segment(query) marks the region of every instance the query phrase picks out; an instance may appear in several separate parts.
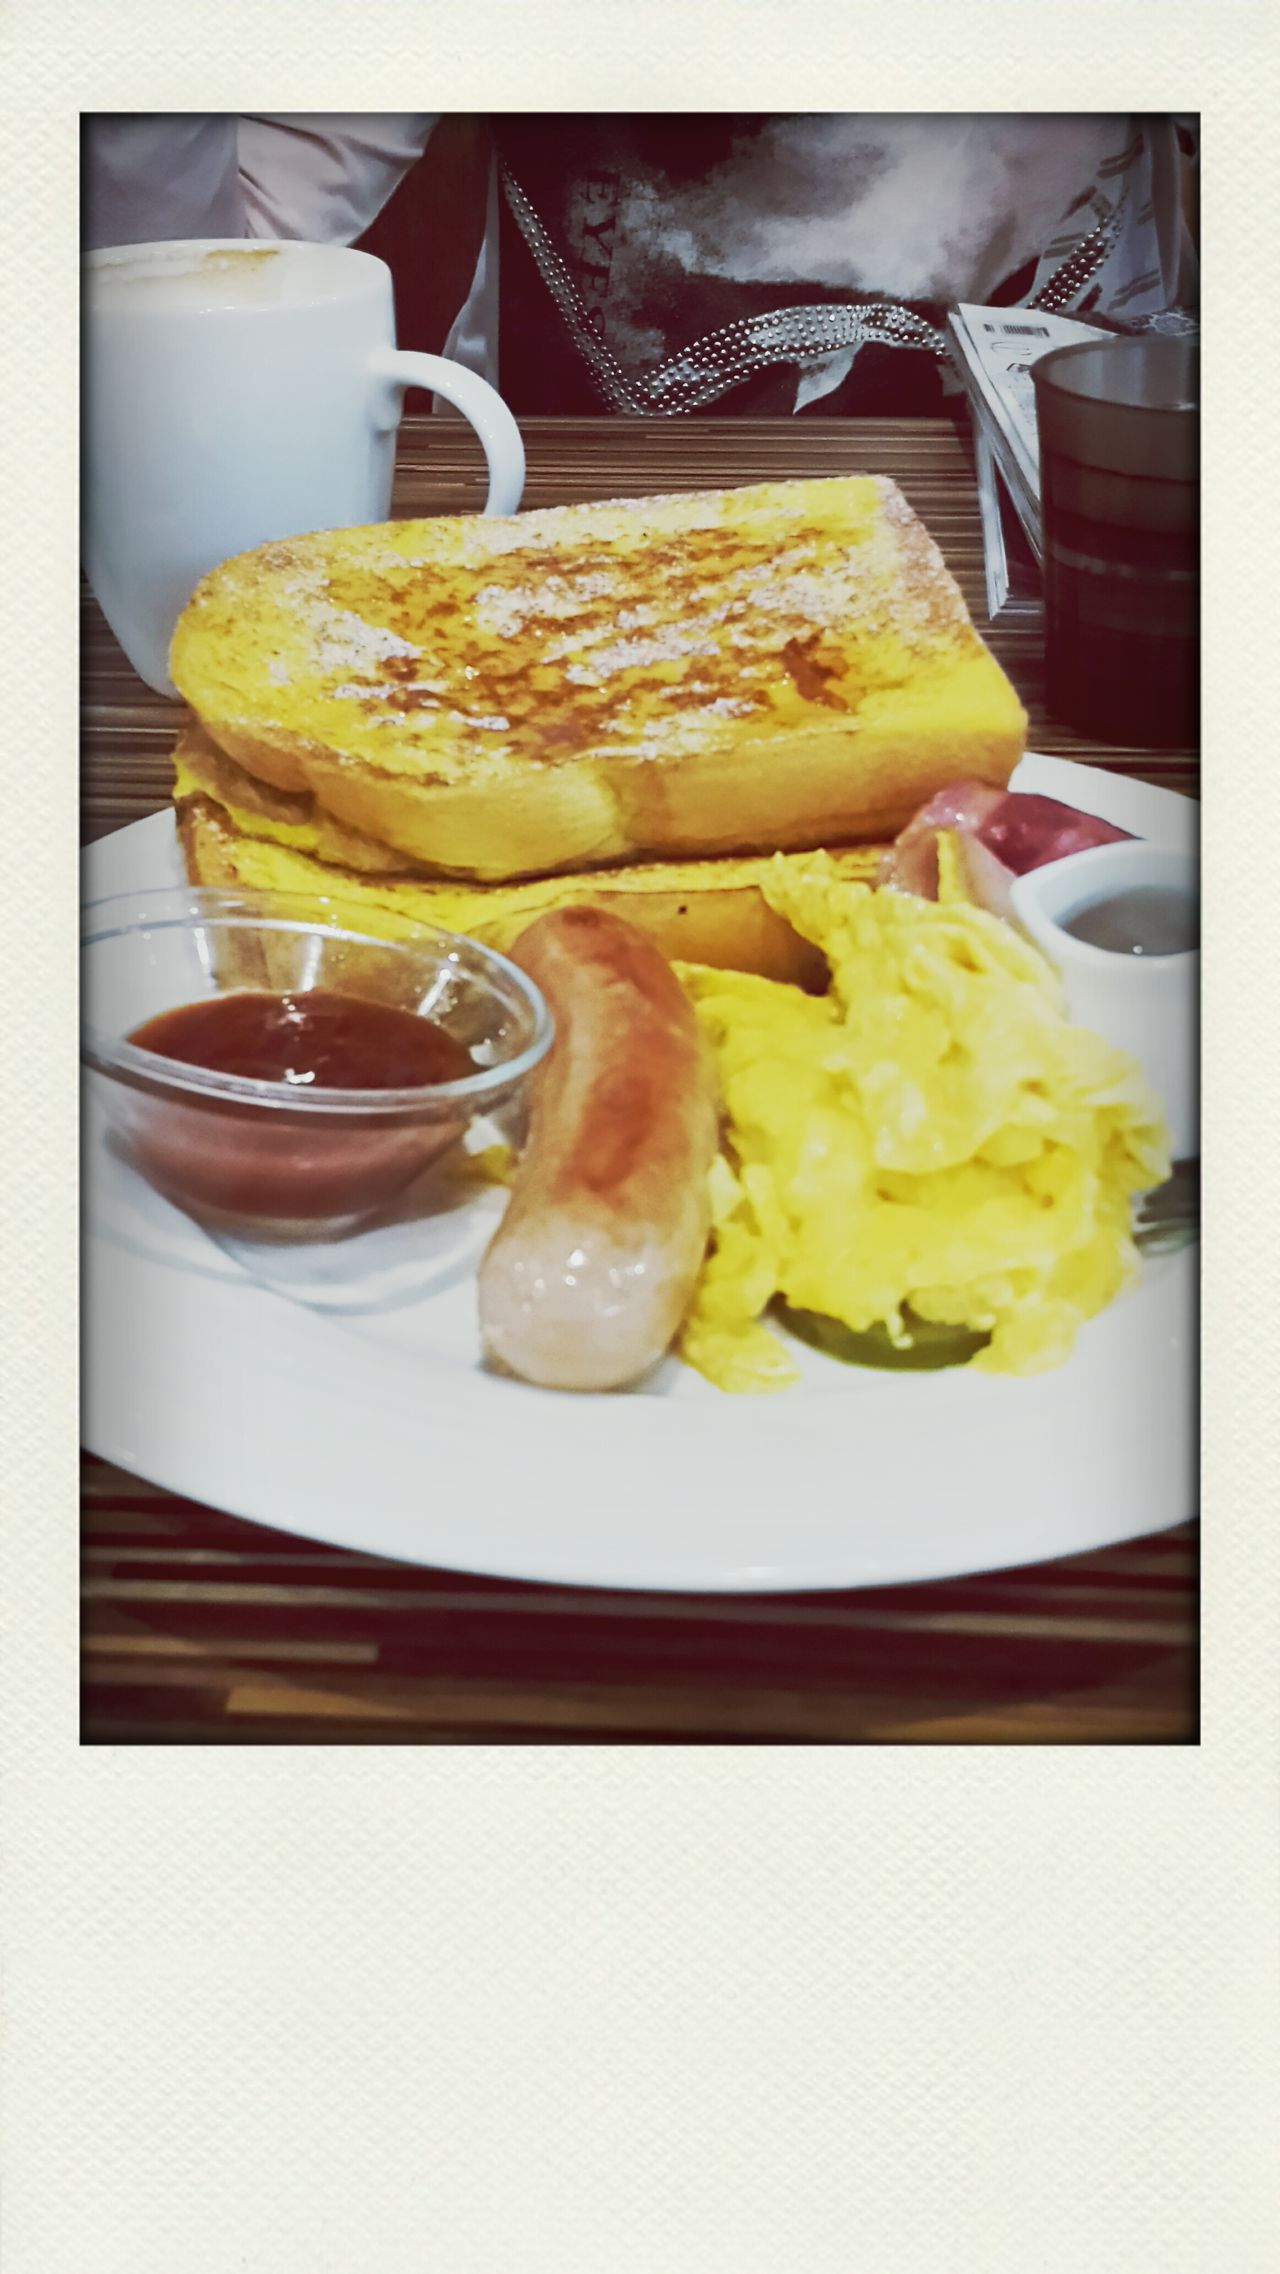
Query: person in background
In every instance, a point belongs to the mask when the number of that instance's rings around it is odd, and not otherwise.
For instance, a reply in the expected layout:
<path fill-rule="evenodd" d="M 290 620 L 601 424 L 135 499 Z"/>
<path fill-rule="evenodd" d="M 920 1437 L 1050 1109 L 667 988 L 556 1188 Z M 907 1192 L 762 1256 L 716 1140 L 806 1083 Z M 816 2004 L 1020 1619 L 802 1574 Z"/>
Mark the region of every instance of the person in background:
<path fill-rule="evenodd" d="M 1199 149 L 1194 119 L 1162 115 L 757 114 L 519 115 L 466 122 L 443 114 L 96 115 L 87 122 L 84 171 L 86 244 L 101 245 L 193 236 L 358 240 L 389 204 L 422 189 L 409 258 L 424 265 L 449 311 L 444 351 L 490 378 L 517 413 L 748 414 L 936 413 L 950 384 L 944 312 L 958 301 L 1053 310 L 1127 328 L 1197 304 L 1198 274 L 1187 196 Z"/>

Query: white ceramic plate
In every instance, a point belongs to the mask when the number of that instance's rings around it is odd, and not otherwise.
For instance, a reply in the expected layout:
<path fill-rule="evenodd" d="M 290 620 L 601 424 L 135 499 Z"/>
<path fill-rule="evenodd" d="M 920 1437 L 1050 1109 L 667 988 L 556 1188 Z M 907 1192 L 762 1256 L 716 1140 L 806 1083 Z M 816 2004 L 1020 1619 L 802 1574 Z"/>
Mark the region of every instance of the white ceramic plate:
<path fill-rule="evenodd" d="M 1033 1379 L 860 1373 L 805 1350 L 801 1383 L 778 1397 L 728 1399 L 672 1360 L 643 1392 L 583 1400 L 493 1379 L 479 1365 L 472 1272 L 502 1202 L 489 1194 L 339 1242 L 283 1251 L 205 1234 L 113 1156 L 89 1083 L 84 1100 L 84 1439 L 90 1450 L 162 1486 L 254 1520 L 369 1553 L 541 1581 L 680 1590 L 800 1590 L 923 1580 L 1077 1553 L 1179 1522 L 1195 1512 L 1196 1249 L 1149 1262 L 1140 1285 L 1087 1327 L 1065 1367 Z M 1014 779 L 1165 842 L 1194 842 L 1197 809 L 1183 799 L 1061 761 L 1027 758 Z M 85 857 L 85 898 L 182 881 L 171 816 L 160 814 L 93 846 Z"/>

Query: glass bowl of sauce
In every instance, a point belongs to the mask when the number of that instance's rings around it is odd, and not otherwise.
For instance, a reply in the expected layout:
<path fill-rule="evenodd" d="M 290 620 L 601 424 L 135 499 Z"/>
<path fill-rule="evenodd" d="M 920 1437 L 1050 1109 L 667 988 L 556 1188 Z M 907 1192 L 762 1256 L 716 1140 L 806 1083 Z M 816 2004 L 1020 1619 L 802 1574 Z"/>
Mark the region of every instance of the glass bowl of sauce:
<path fill-rule="evenodd" d="M 86 907 L 82 920 L 82 1052 L 117 1145 L 159 1191 L 198 1218 L 265 1237 L 316 1238 L 346 1232 L 388 1207 L 435 1161 L 459 1144 L 474 1120 L 510 1109 L 551 1042 L 552 1020 L 540 992 L 516 964 L 474 940 L 386 916 L 390 938 L 375 935 L 340 904 L 199 888 L 121 896 Z"/>

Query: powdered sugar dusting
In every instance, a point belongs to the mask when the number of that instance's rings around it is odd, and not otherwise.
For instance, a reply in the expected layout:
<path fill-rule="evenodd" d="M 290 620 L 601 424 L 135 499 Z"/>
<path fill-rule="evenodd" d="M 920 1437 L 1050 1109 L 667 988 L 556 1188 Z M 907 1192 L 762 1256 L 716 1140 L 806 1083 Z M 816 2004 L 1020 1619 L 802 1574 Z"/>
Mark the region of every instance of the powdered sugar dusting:
<path fill-rule="evenodd" d="M 315 664 L 324 673 L 353 669 L 374 667 L 393 658 L 419 658 L 422 652 L 419 646 L 402 638 L 386 627 L 371 624 L 354 612 L 329 605 L 322 605 L 309 611 L 316 631 Z"/>
<path fill-rule="evenodd" d="M 618 640 L 606 646 L 593 645 L 586 660 L 567 664 L 564 677 L 574 684 L 595 684 L 622 671 L 642 669 L 656 664 L 674 662 L 686 656 L 716 657 L 717 645 L 700 634 L 698 628 L 671 626 L 659 635 Z M 564 651 L 551 649 L 549 660 L 558 660 Z"/>
<path fill-rule="evenodd" d="M 395 525 L 382 554 L 362 553 L 349 583 L 335 539 L 325 555 L 282 562 L 275 591 L 309 623 L 315 668 L 331 695 L 398 739 L 397 770 L 412 771 L 430 749 L 448 766 L 453 750 L 516 755 L 555 765 L 581 753 L 662 759 L 698 749 L 739 721 L 768 732 L 807 713 L 853 724 L 862 703 L 910 674 L 912 651 L 972 630 L 962 598 L 937 549 L 894 484 L 876 476 L 612 500 L 498 520 L 477 517 L 431 526 L 437 538 L 427 547 L 418 524 Z M 288 673 L 267 665 L 272 682 L 284 684 Z"/>
<path fill-rule="evenodd" d="M 569 577 L 552 571 L 534 587 L 530 584 L 505 585 L 494 581 L 483 586 L 474 597 L 477 627 L 505 639 L 520 633 L 534 618 L 550 622 L 580 620 L 592 604 L 608 598 L 616 589 L 616 580 L 609 572 L 603 570 Z"/>
<path fill-rule="evenodd" d="M 522 630 L 537 607 L 537 597 L 530 586 L 509 587 L 491 582 L 479 590 L 474 598 L 477 627 L 482 631 L 492 633 L 500 639 L 510 638 Z"/>
<path fill-rule="evenodd" d="M 751 596 L 753 604 L 764 616 L 786 616 L 810 625 L 825 626 L 837 625 L 849 616 L 850 597 L 846 579 L 818 576 L 808 565 L 788 571 L 789 565 L 785 557 L 775 565 L 779 573 L 754 585 Z"/>

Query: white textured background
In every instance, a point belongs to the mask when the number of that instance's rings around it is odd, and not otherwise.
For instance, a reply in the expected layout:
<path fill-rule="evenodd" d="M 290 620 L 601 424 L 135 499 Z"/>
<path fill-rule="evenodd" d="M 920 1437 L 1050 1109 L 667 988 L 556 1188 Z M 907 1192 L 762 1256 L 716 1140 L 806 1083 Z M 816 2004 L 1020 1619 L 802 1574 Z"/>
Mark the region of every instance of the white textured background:
<path fill-rule="evenodd" d="M 5 1428 L 3 2155 L 3 2274 L 900 2274 L 1251 2274 L 1280 2262 L 1276 1821 L 1276 794 L 1274 547 L 1277 396 L 1276 9 L 1266 0 L 969 0 L 863 7 L 850 0 L 599 0 L 584 9 L 481 0 L 13 1 L 0 7 L 0 427 L 3 865 Z M 80 109 L 389 108 L 404 99 L 429 107 L 1202 108 L 1206 124 L 1206 884 L 1205 1721 L 1202 1747 L 1184 1751 L 77 1751 L 75 1642 L 76 120 Z"/>

